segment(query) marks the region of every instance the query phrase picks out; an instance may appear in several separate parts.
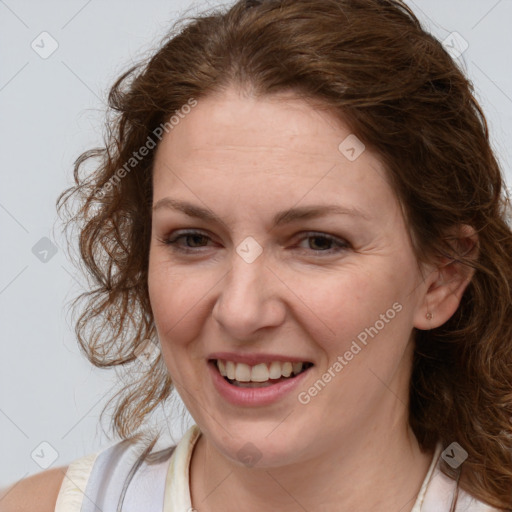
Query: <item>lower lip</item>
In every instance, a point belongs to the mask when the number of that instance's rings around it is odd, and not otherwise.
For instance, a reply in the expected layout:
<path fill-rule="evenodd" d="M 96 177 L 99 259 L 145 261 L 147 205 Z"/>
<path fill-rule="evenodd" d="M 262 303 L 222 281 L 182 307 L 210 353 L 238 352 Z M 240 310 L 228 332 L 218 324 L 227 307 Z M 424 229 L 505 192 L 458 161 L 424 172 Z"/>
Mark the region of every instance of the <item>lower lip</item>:
<path fill-rule="evenodd" d="M 208 362 L 208 366 L 215 388 L 224 399 L 233 405 L 242 406 L 262 406 L 269 405 L 276 402 L 294 390 L 304 379 L 306 375 L 312 367 L 309 368 L 295 377 L 277 383 L 272 385 L 260 388 L 244 388 L 235 386 L 226 381 L 217 368 L 216 363 Z"/>

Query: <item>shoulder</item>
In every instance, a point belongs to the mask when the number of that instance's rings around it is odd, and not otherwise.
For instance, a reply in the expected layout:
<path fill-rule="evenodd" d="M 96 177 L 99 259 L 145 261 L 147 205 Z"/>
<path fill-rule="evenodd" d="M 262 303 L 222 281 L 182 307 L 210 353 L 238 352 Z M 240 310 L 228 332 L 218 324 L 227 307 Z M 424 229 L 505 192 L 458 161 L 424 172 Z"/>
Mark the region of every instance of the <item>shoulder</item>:
<path fill-rule="evenodd" d="M 7 488 L 0 489 L 0 512 L 32 512 L 36 510 L 39 512 L 54 512 L 57 500 L 62 483 L 68 467 L 59 467 L 36 474 L 19 481 Z"/>
<path fill-rule="evenodd" d="M 176 451 L 180 451 L 179 465 L 186 465 L 188 460 L 187 455 L 194 444 L 190 438 L 195 426 L 182 439 L 178 445 L 174 445 L 155 451 L 145 442 L 138 442 L 132 439 L 126 439 L 95 453 L 90 454 L 74 461 L 67 466 L 45 471 L 22 480 L 4 489 L 0 489 L 0 512 L 69 512 L 82 510 L 82 505 L 90 500 L 99 506 L 99 510 L 116 510 L 119 503 L 125 501 L 135 506 L 134 510 L 161 510 L 161 504 L 166 491 L 166 481 L 171 461 Z"/>

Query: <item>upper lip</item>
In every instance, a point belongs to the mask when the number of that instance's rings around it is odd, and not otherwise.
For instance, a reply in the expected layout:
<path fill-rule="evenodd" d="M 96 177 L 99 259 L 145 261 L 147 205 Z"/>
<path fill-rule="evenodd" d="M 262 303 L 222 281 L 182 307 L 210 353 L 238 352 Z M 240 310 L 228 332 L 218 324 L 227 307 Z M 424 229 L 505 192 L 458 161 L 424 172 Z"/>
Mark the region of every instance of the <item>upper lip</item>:
<path fill-rule="evenodd" d="M 216 352 L 209 355 L 208 359 L 231 361 L 237 363 L 244 363 L 250 366 L 253 366 L 262 363 L 270 363 L 274 361 L 287 362 L 312 362 L 306 358 L 302 358 L 284 355 L 261 353 L 245 354 L 229 352 Z"/>

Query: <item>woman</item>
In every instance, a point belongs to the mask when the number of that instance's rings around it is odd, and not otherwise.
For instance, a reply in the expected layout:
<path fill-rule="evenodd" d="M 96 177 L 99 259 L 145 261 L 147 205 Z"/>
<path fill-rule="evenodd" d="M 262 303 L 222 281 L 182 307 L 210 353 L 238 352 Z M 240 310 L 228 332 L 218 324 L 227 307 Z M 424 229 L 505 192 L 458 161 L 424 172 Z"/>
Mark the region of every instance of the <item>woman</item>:
<path fill-rule="evenodd" d="M 61 207 L 76 196 L 82 200 L 72 221 L 80 226 L 80 253 L 96 283 L 77 326 L 78 340 L 96 366 L 127 365 L 145 372 L 122 395 L 112 423 L 123 442 L 74 462 L 67 469 L 39 475 L 25 495 L 46 478 L 48 510 L 113 510 L 182 511 L 253 510 L 477 511 L 506 510 L 512 508 L 512 364 L 512 234 L 508 223 L 503 178 L 489 144 L 487 125 L 468 82 L 438 41 L 424 31 L 411 11 L 397 0 L 272 0 L 237 2 L 229 11 L 197 18 L 175 35 L 146 64 L 126 72 L 111 89 L 110 102 L 118 117 L 110 120 L 108 145 L 80 156 L 75 169 L 76 185 L 60 198 Z M 175 386 L 196 423 L 176 446 L 155 453 L 142 435 L 145 417 L 169 396 Z M 99 159 L 96 173 L 84 176 L 81 165 L 91 158 Z"/>

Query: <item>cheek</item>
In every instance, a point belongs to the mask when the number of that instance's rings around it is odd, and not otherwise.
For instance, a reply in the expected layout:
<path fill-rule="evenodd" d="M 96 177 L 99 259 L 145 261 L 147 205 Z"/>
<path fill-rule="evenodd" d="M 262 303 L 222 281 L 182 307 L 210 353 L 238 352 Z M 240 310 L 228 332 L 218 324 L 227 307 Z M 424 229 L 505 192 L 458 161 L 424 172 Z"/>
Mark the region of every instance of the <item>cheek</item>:
<path fill-rule="evenodd" d="M 188 280 L 182 275 L 170 271 L 168 265 L 158 263 L 150 258 L 148 277 L 148 285 L 150 301 L 157 333 L 161 347 L 162 357 L 175 386 L 182 388 L 181 383 L 187 382 L 187 375 L 191 373 L 186 359 L 191 355 L 186 353 L 188 339 L 193 339 L 196 322 L 192 321 L 194 313 L 193 302 L 190 293 L 186 293 Z"/>
<path fill-rule="evenodd" d="M 206 313 L 209 299 L 209 293 L 214 285 L 215 281 L 211 271 L 200 272 L 182 267 L 180 268 L 172 267 L 163 255 L 152 254 L 149 261 L 148 286 L 150 302 L 157 330 L 163 349 L 171 350 L 173 346 L 179 345 L 194 337 L 201 324 L 199 320 Z"/>
<path fill-rule="evenodd" d="M 384 268 L 375 262 L 365 270 L 358 268 L 326 281 L 324 286 L 311 285 L 307 303 L 319 318 L 311 317 L 309 333 L 325 351 L 331 364 L 340 356 L 346 359 L 350 368 L 349 374 L 354 378 L 359 373 L 356 369 L 367 371 L 368 367 L 382 368 L 385 372 L 399 361 L 410 337 L 412 329 L 409 304 L 405 300 L 403 279 L 395 279 L 396 269 Z M 313 330 L 319 326 L 318 318 L 322 319 L 323 333 Z"/>
<path fill-rule="evenodd" d="M 388 317 L 394 316 L 395 312 L 392 308 L 394 303 L 399 301 L 400 296 L 398 287 L 391 281 L 383 282 L 379 277 L 379 271 L 368 271 L 355 269 L 348 269 L 320 280 L 316 278 L 302 282 L 300 296 L 309 310 L 310 325 L 313 329 L 315 325 L 322 327 L 323 339 L 328 339 L 332 344 L 348 343 L 366 328 L 373 325 L 380 320 L 380 315 L 389 311 Z"/>

